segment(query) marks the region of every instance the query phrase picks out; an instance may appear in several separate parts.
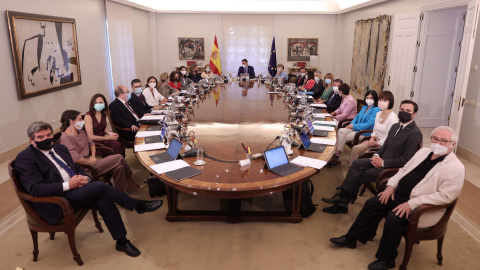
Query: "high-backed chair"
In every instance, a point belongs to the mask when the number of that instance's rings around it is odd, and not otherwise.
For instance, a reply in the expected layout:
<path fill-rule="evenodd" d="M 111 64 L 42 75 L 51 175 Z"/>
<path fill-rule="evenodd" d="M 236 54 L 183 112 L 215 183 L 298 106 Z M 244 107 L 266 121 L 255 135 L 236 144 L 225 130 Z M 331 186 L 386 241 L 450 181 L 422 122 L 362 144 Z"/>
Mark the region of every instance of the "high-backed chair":
<path fill-rule="evenodd" d="M 80 255 L 77 251 L 75 239 L 75 229 L 89 211 L 89 209 L 82 209 L 74 210 L 67 199 L 59 196 L 55 196 L 35 197 L 28 194 L 26 192 L 22 185 L 16 177 L 15 166 L 15 162 L 13 159 L 8 166 L 9 174 L 13 184 L 16 193 L 25 211 L 28 226 L 30 230 L 33 242 L 33 261 L 37 261 L 39 252 L 38 245 L 38 232 L 48 232 L 50 235 L 50 240 L 54 240 L 55 232 L 64 232 L 67 236 L 73 256 L 73 259 L 80 265 L 84 265 Z M 58 224 L 52 225 L 49 224 L 35 211 L 30 202 L 43 203 L 50 203 L 59 205 L 63 211 L 63 218 Z M 92 213 L 96 228 L 102 233 L 104 231 L 98 219 L 97 210 L 92 209 Z"/>
<path fill-rule="evenodd" d="M 297 76 L 293 75 L 294 74 L 289 74 L 288 77 L 288 83 L 296 83 Z"/>

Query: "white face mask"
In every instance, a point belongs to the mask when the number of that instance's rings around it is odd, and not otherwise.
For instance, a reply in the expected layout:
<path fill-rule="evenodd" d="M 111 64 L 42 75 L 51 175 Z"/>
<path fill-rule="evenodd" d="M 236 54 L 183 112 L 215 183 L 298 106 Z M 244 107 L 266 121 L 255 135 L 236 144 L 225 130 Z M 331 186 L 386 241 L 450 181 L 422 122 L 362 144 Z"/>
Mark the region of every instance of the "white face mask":
<path fill-rule="evenodd" d="M 156 87 L 156 83 L 149 83 L 149 87 L 151 88 L 155 88 Z"/>
<path fill-rule="evenodd" d="M 339 93 L 339 89 L 338 86 L 334 86 L 333 89 L 333 90 L 335 93 Z"/>
<path fill-rule="evenodd" d="M 205 69 L 206 72 L 210 72 L 210 69 L 208 68 Z"/>
<path fill-rule="evenodd" d="M 181 71 L 181 74 L 184 75 L 186 74 L 186 71 Z"/>
<path fill-rule="evenodd" d="M 448 147 L 435 143 L 431 143 L 430 146 L 430 148 L 434 154 L 438 156 L 442 156 L 446 154 L 448 151 Z"/>
<path fill-rule="evenodd" d="M 301 73 L 301 75 L 300 73 L 301 77 L 305 76 L 305 73 Z"/>
<path fill-rule="evenodd" d="M 313 78 L 315 79 L 315 82 L 319 82 L 320 80 L 320 78 L 318 77 Z"/>
<path fill-rule="evenodd" d="M 374 100 L 372 99 L 366 99 L 365 102 L 367 105 L 368 106 L 372 106 L 374 104 Z"/>
<path fill-rule="evenodd" d="M 387 101 L 379 101 L 378 103 L 378 107 L 382 110 L 386 110 L 388 108 L 389 102 Z"/>
<path fill-rule="evenodd" d="M 78 121 L 75 125 L 76 128 L 80 130 L 82 129 L 84 125 L 84 121 Z"/>
<path fill-rule="evenodd" d="M 282 72 L 282 68 L 278 68 L 276 69 L 280 72 Z"/>

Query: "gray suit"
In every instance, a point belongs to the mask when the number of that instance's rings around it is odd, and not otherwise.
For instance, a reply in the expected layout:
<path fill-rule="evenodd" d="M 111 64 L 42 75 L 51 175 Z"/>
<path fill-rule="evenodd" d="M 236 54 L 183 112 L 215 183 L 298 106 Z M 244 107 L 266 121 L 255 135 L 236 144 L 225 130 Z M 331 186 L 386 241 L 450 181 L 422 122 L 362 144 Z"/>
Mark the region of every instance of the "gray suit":
<path fill-rule="evenodd" d="M 377 168 L 372 165 L 369 158 L 355 160 L 350 168 L 342 185 L 342 189 L 349 193 L 350 197 L 358 192 L 358 188 L 364 183 L 375 181 L 375 180 L 382 171 L 387 168 L 402 168 L 413 156 L 417 152 L 419 144 L 422 142 L 423 138 L 421 131 L 416 125 L 414 121 L 413 121 L 396 134 L 401 124 L 397 123 L 392 126 L 384 143 L 381 149 L 376 152 L 383 161 L 384 167 Z"/>

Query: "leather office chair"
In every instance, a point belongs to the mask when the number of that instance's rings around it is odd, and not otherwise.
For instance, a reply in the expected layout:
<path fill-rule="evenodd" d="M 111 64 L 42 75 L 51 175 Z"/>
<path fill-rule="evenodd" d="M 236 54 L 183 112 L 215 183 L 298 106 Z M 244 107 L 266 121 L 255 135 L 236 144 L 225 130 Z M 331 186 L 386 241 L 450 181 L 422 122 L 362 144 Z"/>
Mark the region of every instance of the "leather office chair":
<path fill-rule="evenodd" d="M 17 195 L 25 211 L 27 223 L 33 240 L 33 261 L 37 261 L 39 252 L 38 247 L 38 232 L 48 232 L 50 235 L 50 240 L 54 240 L 55 232 L 64 232 L 67 236 L 73 256 L 73 259 L 80 265 L 84 265 L 80 255 L 77 251 L 75 239 L 75 229 L 89 211 L 89 209 L 82 209 L 76 210 L 72 209 L 68 200 L 62 197 L 58 196 L 35 197 L 27 194 L 23 187 L 16 177 L 15 166 L 15 159 L 9 163 L 8 168 L 10 177 Z M 45 203 L 51 203 L 59 205 L 62 209 L 64 218 L 57 224 L 53 225 L 48 224 L 34 209 L 30 203 L 30 202 Z M 104 231 L 101 224 L 98 219 L 97 210 L 91 209 L 96 228 L 102 233 Z"/>
<path fill-rule="evenodd" d="M 109 173 L 101 175 L 98 171 L 96 167 L 90 164 L 82 163 L 76 163 L 77 165 L 91 174 L 93 181 L 100 181 L 104 182 L 109 185 L 113 186 L 111 180 L 110 180 L 113 176 L 114 175 Z M 102 156 L 114 155 L 114 150 L 100 143 L 95 143 L 96 149 L 96 153 L 101 153 Z M 60 142 L 61 132 L 58 132 L 54 134 L 54 143 L 55 143 L 59 144 Z"/>
<path fill-rule="evenodd" d="M 129 148 L 134 148 L 134 143 L 133 141 L 129 141 L 122 137 L 118 131 L 127 131 L 131 132 L 132 131 L 130 128 L 126 128 L 118 126 L 114 124 L 111 118 L 111 113 L 112 112 L 108 111 L 107 116 L 108 120 L 110 123 L 113 130 L 113 132 L 117 133 L 119 137 L 119 141 L 120 141 L 124 148 L 124 149 Z"/>

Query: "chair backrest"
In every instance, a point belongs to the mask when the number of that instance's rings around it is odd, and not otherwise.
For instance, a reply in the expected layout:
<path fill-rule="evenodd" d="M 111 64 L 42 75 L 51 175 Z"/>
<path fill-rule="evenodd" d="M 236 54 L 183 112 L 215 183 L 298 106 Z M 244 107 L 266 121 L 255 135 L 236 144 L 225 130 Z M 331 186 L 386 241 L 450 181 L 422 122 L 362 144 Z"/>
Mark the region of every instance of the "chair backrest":
<path fill-rule="evenodd" d="M 357 113 L 361 111 L 361 110 L 365 104 L 363 99 L 357 99 Z"/>
<path fill-rule="evenodd" d="M 296 83 L 296 78 L 298 77 L 294 76 L 296 75 L 290 74 L 288 76 L 288 83 Z"/>
<path fill-rule="evenodd" d="M 53 137 L 55 145 L 56 144 L 60 144 L 60 138 L 62 134 L 61 132 L 56 132 L 58 133 L 55 133 Z"/>

